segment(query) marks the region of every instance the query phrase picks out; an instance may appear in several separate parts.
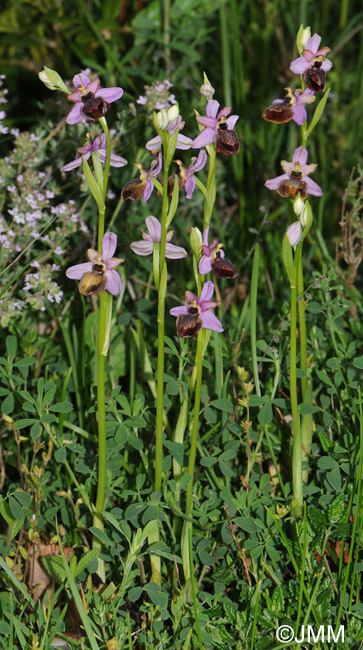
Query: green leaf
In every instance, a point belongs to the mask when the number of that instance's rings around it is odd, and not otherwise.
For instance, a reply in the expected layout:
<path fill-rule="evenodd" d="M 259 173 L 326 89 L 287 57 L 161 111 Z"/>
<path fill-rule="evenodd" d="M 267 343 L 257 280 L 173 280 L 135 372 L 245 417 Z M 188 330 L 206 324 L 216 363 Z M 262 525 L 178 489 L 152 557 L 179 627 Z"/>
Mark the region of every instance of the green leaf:
<path fill-rule="evenodd" d="M 3 400 L 1 409 L 3 413 L 7 415 L 12 413 L 14 409 L 14 398 L 13 394 L 10 394 Z"/>
<path fill-rule="evenodd" d="M 36 422 L 38 421 L 34 419 L 22 419 L 17 421 L 16 421 L 14 425 L 16 429 L 20 430 L 28 426 L 30 426 Z"/>
<path fill-rule="evenodd" d="M 12 335 L 8 335 L 6 338 L 6 347 L 7 353 L 10 359 L 12 359 L 15 357 L 17 348 L 17 339 L 16 337 Z"/>
<path fill-rule="evenodd" d="M 334 499 L 328 506 L 328 516 L 330 523 L 336 523 L 342 520 L 343 517 L 346 510 L 345 505 L 345 494 L 338 494 Z"/>
<path fill-rule="evenodd" d="M 273 413 L 272 404 L 269 402 L 265 402 L 265 403 L 260 410 L 258 414 L 258 420 L 262 425 L 266 425 L 270 423 L 272 421 L 273 417 Z"/>
<path fill-rule="evenodd" d="M 221 412 L 232 413 L 233 411 L 233 405 L 231 401 L 227 399 L 223 398 L 219 399 L 217 399 L 211 402 L 210 406 L 212 406 L 219 410 L 223 411 Z"/>
<path fill-rule="evenodd" d="M 181 443 L 165 440 L 163 444 L 172 454 L 173 456 L 176 460 L 179 465 L 183 465 L 184 461 L 184 447 Z"/>
<path fill-rule="evenodd" d="M 64 401 L 66 402 L 61 402 L 53 404 L 49 409 L 51 411 L 58 413 L 68 413 L 72 411 L 73 411 L 73 406 L 70 402 Z"/>
<path fill-rule="evenodd" d="M 318 407 L 308 403 L 303 403 L 299 405 L 299 411 L 301 415 L 307 415 L 315 413 L 320 411 L 321 409 Z"/>
<path fill-rule="evenodd" d="M 89 530 L 93 536 L 100 540 L 104 545 L 112 547 L 114 546 L 114 542 L 112 542 L 105 532 L 101 530 L 94 526 L 93 526 L 89 528 Z"/>
<path fill-rule="evenodd" d="M 78 563 L 77 564 L 74 571 L 72 571 L 73 576 L 76 577 L 84 570 L 87 568 L 87 567 L 93 560 L 97 558 L 100 552 L 100 548 L 96 548 L 89 551 L 84 555 L 82 557 Z"/>
<path fill-rule="evenodd" d="M 330 88 L 328 88 L 316 108 L 313 117 L 309 126 L 305 133 L 305 138 L 307 139 L 311 134 L 313 130 L 318 123 L 320 119 L 325 108 L 326 103 L 330 92 Z"/>
<path fill-rule="evenodd" d="M 15 367 L 19 368 L 28 367 L 35 364 L 36 362 L 36 358 L 32 357 L 26 357 L 15 362 L 14 365 Z"/>
<path fill-rule="evenodd" d="M 104 201 L 103 199 L 102 192 L 98 184 L 93 175 L 90 166 L 83 156 L 83 171 L 86 178 L 87 183 L 92 194 L 100 211 L 104 213 L 105 207 Z"/>
<path fill-rule="evenodd" d="M 313 301 L 312 301 L 307 304 L 306 309 L 308 311 L 311 313 L 317 314 L 322 312 L 323 311 L 323 307 L 320 303 Z"/>
<path fill-rule="evenodd" d="M 289 240 L 288 235 L 285 233 L 282 244 L 282 256 L 283 264 L 291 286 L 295 286 L 296 283 L 294 263 L 293 258 L 292 247 Z"/>
<path fill-rule="evenodd" d="M 128 593 L 128 599 L 132 602 L 133 602 L 137 601 L 140 597 L 143 591 L 143 588 L 141 587 L 134 587 L 130 589 Z"/>
<path fill-rule="evenodd" d="M 359 369 L 363 369 L 363 356 L 359 357 L 357 357 L 357 358 L 353 360 L 353 366 Z"/>
<path fill-rule="evenodd" d="M 167 228 L 168 229 L 174 217 L 178 205 L 179 195 L 179 182 L 177 174 L 175 174 L 174 177 L 174 186 L 167 218 L 166 226 Z"/>
<path fill-rule="evenodd" d="M 144 585 L 144 589 L 154 604 L 159 606 L 162 609 L 166 609 L 168 602 L 168 597 L 166 593 L 162 592 L 159 586 L 155 583 L 149 583 Z"/>
<path fill-rule="evenodd" d="M 62 463 L 66 458 L 67 452 L 66 448 L 62 446 L 57 449 L 54 455 L 55 456 L 55 460 L 59 463 Z"/>
<path fill-rule="evenodd" d="M 16 490 L 13 495 L 15 499 L 19 502 L 22 507 L 26 508 L 26 509 L 30 507 L 32 501 L 32 497 L 29 493 L 22 490 Z"/>
<path fill-rule="evenodd" d="M 246 532 L 251 533 L 257 532 L 258 528 L 254 519 L 251 517 L 238 517 L 234 518 L 233 523 L 237 524 L 240 528 Z"/>
<path fill-rule="evenodd" d="M 62 559 L 56 556 L 42 556 L 42 563 L 47 572 L 59 582 L 62 582 L 65 577 L 66 579 L 66 573 L 64 569 Z"/>
<path fill-rule="evenodd" d="M 23 519 L 25 515 L 24 514 L 22 509 L 16 499 L 12 496 L 10 496 L 9 499 L 9 506 L 12 514 L 15 519 L 19 520 Z"/>
<path fill-rule="evenodd" d="M 323 470 L 330 470 L 337 467 L 338 465 L 337 461 L 336 461 L 330 456 L 323 456 L 319 458 L 318 463 L 317 463 L 319 468 Z"/>

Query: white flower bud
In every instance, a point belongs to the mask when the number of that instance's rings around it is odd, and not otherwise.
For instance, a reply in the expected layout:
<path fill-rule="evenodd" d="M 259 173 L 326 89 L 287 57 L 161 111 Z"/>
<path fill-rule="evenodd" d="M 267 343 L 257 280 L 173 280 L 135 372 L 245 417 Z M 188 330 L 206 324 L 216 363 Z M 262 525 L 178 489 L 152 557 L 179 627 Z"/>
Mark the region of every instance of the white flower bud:
<path fill-rule="evenodd" d="M 301 221 L 297 221 L 292 224 L 289 227 L 286 232 L 286 234 L 289 240 L 291 246 L 296 247 L 299 242 L 300 242 L 302 235 L 302 228 L 300 222 Z"/>
<path fill-rule="evenodd" d="M 207 76 L 204 71 L 203 75 L 204 81 L 204 82 L 200 89 L 201 94 L 207 98 L 208 99 L 212 99 L 215 92 L 215 90 L 209 81 L 208 77 Z"/>
<path fill-rule="evenodd" d="M 175 104 L 169 108 L 167 112 L 168 121 L 168 125 L 169 124 L 178 118 L 179 114 L 179 105 L 177 104 Z"/>
<path fill-rule="evenodd" d="M 38 75 L 40 79 L 48 89 L 53 90 L 60 90 L 68 94 L 71 92 L 64 83 L 62 79 L 59 74 L 55 71 L 45 66 L 44 68 Z"/>
<path fill-rule="evenodd" d="M 194 227 L 191 230 L 190 240 L 191 246 L 193 253 L 198 261 L 201 254 L 202 240 L 202 234 L 198 228 Z"/>
<path fill-rule="evenodd" d="M 310 229 L 312 224 L 313 218 L 312 211 L 309 203 L 307 201 L 304 207 L 304 209 L 300 215 L 300 221 L 301 225 L 305 228 L 307 226 L 308 226 L 308 230 Z"/>
<path fill-rule="evenodd" d="M 165 109 L 161 109 L 158 113 L 154 114 L 155 121 L 155 125 L 157 129 L 165 130 L 168 125 L 169 122 L 167 113 Z"/>
<path fill-rule="evenodd" d="M 304 209 L 305 205 L 303 200 L 301 197 L 300 193 L 298 193 L 293 203 L 293 208 L 296 215 L 296 216 L 300 217 Z"/>
<path fill-rule="evenodd" d="M 311 27 L 309 26 L 305 28 L 304 29 L 302 24 L 301 24 L 297 34 L 297 39 L 296 39 L 298 51 L 300 55 L 301 55 L 305 48 L 308 41 L 311 37 Z"/>

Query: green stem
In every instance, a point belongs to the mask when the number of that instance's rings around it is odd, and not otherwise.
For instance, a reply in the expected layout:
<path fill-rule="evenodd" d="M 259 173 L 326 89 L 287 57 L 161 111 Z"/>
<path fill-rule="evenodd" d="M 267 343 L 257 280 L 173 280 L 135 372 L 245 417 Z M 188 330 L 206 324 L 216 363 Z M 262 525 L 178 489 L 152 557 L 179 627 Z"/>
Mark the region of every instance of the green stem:
<path fill-rule="evenodd" d="M 297 518 L 301 516 L 303 504 L 303 493 L 302 474 L 301 470 L 302 466 L 302 452 L 300 422 L 298 407 L 297 388 L 297 281 L 296 283 L 298 260 L 301 253 L 301 242 L 296 249 L 294 262 L 295 270 L 295 279 L 291 284 L 291 307 L 290 316 L 291 320 L 290 327 L 290 396 L 293 424 L 293 458 L 292 463 L 293 485 L 293 493 L 292 514 Z"/>
<path fill-rule="evenodd" d="M 250 308 L 250 336 L 253 371 L 256 393 L 259 397 L 261 394 L 258 370 L 256 338 L 257 305 L 258 281 L 258 276 L 260 256 L 260 247 L 257 242 L 254 253 L 252 272 L 251 285 Z"/>
<path fill-rule="evenodd" d="M 197 445 L 198 439 L 199 418 L 202 380 L 203 354 L 203 345 L 204 335 L 203 330 L 198 335 L 197 342 L 196 361 L 197 375 L 196 373 L 195 395 L 192 433 L 188 467 L 188 472 L 190 479 L 187 487 L 185 511 L 185 516 L 189 517 L 192 509 L 193 489 L 193 479 L 195 467 Z M 186 591 L 189 594 L 191 586 L 189 536 L 189 531 L 191 523 L 185 519 L 183 527 L 181 545 L 181 549 Z"/>
<path fill-rule="evenodd" d="M 163 453 L 162 446 L 163 442 L 164 400 L 164 365 L 165 345 L 164 341 L 165 331 L 165 303 L 167 283 L 167 270 L 165 257 L 167 229 L 168 199 L 167 191 L 169 167 L 166 163 L 167 159 L 168 137 L 167 133 L 163 138 L 164 160 L 163 195 L 161 223 L 162 229 L 160 247 L 159 270 L 158 305 L 158 314 L 157 318 L 158 326 L 158 349 L 157 372 L 157 392 L 155 454 L 155 475 L 154 490 L 157 492 L 161 490 L 162 484 L 162 469 Z M 161 565 L 160 556 L 151 554 L 150 558 L 152 569 L 152 574 L 151 581 L 161 585 Z M 157 519 L 154 527 L 148 537 L 149 545 L 159 541 L 159 524 Z"/>
<path fill-rule="evenodd" d="M 204 205 L 204 210 L 203 233 L 205 228 L 210 225 L 211 217 L 215 200 L 216 191 L 215 174 L 215 167 L 216 151 L 214 145 L 209 145 L 209 166 L 207 182 L 207 192 L 206 199 Z"/>
<path fill-rule="evenodd" d="M 299 327 L 300 357 L 300 366 L 306 376 L 301 378 L 302 403 L 312 404 L 312 387 L 311 380 L 306 374 L 308 370 L 307 361 L 307 345 L 306 322 L 306 314 L 304 298 L 303 263 L 301 254 L 298 259 L 298 305 Z M 302 462 L 307 461 L 309 456 L 314 426 L 312 414 L 308 414 L 301 417 L 301 432 L 302 454 Z M 303 482 L 307 483 L 308 477 L 308 469 L 303 469 L 302 474 Z"/>

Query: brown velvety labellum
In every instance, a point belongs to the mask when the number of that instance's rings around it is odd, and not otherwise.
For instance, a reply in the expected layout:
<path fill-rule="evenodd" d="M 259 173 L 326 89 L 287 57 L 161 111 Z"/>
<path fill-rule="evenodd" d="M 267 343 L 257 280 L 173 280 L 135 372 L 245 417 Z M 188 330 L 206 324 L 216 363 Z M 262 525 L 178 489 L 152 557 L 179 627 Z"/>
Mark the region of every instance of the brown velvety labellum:
<path fill-rule="evenodd" d="M 89 296 L 90 295 L 98 295 L 104 292 L 106 288 L 107 284 L 107 279 L 103 273 L 88 272 L 83 275 L 79 285 L 79 292 L 83 295 Z"/>
<path fill-rule="evenodd" d="M 80 98 L 83 103 L 82 112 L 86 119 L 86 124 L 91 124 L 93 123 L 105 115 L 108 111 L 110 107 L 109 103 L 101 97 L 95 97 L 94 93 L 90 92 Z"/>
<path fill-rule="evenodd" d="M 141 181 L 140 179 L 133 179 L 126 183 L 121 192 L 121 195 L 124 200 L 130 199 L 131 200 L 137 200 L 142 196 L 144 191 L 146 187 L 146 183 Z"/>
<path fill-rule="evenodd" d="M 306 85 L 311 91 L 319 93 L 323 93 L 325 89 L 325 85 L 326 77 L 325 71 L 321 69 L 317 63 L 313 67 L 309 68 L 305 71 L 303 77 Z"/>
<path fill-rule="evenodd" d="M 182 314 L 177 317 L 176 325 L 177 327 L 177 335 L 180 337 L 196 337 L 199 332 L 202 328 L 202 320 L 200 319 L 198 314 Z"/>
<path fill-rule="evenodd" d="M 213 271 L 218 278 L 225 278 L 232 279 L 236 277 L 236 270 L 232 263 L 226 258 L 222 258 L 218 253 L 216 257 L 211 263 L 211 266 Z"/>
<path fill-rule="evenodd" d="M 217 152 L 222 153 L 226 155 L 234 155 L 238 154 L 240 147 L 239 140 L 236 131 L 228 129 L 228 125 L 225 123 L 223 123 L 218 126 L 218 130 L 216 135 L 214 139 L 215 146 Z"/>
<path fill-rule="evenodd" d="M 302 199 L 305 200 L 307 197 L 307 183 L 299 179 L 293 179 L 289 178 L 282 181 L 276 191 L 281 197 L 286 198 L 295 198 L 299 192 Z"/>
<path fill-rule="evenodd" d="M 290 104 L 282 103 L 278 104 L 273 104 L 266 109 L 262 115 L 263 119 L 267 121 L 279 124 L 287 123 L 292 119 L 294 115 L 294 111 Z"/>
<path fill-rule="evenodd" d="M 174 176 L 170 176 L 168 179 L 168 196 L 171 196 L 173 192 L 175 183 L 175 174 Z M 181 178 L 178 174 L 179 190 L 181 190 L 185 185 L 185 179 Z"/>

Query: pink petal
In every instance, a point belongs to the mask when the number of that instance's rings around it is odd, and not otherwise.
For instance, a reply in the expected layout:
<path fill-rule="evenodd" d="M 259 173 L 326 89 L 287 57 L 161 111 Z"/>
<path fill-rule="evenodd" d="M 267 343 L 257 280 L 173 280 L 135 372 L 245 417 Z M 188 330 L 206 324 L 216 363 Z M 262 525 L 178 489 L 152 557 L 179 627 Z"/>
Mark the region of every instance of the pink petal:
<path fill-rule="evenodd" d="M 307 164 L 301 166 L 301 169 L 305 177 L 306 174 L 306 176 L 312 173 L 316 170 L 317 166 L 317 164 Z"/>
<path fill-rule="evenodd" d="M 150 197 L 153 191 L 154 187 L 153 181 L 149 180 L 146 182 L 146 186 L 145 189 L 143 193 L 143 201 L 145 204 Z"/>
<path fill-rule="evenodd" d="M 88 249 L 87 252 L 87 256 L 90 261 L 92 262 L 96 261 L 94 260 L 99 257 L 99 253 L 97 250 L 93 249 Z"/>
<path fill-rule="evenodd" d="M 315 101 L 315 97 L 314 92 L 309 89 L 306 89 L 303 93 L 299 94 L 296 94 L 296 105 L 300 105 L 313 103 Z"/>
<path fill-rule="evenodd" d="M 325 46 L 323 48 L 319 49 L 316 53 L 317 56 L 325 56 L 332 50 L 329 47 Z"/>
<path fill-rule="evenodd" d="M 82 92 L 79 90 L 75 91 L 72 92 L 67 95 L 67 100 L 76 103 L 81 102 Z"/>
<path fill-rule="evenodd" d="M 266 187 L 271 190 L 276 190 L 279 186 L 282 181 L 289 178 L 288 174 L 284 174 L 282 175 L 268 180 L 264 183 L 265 187 Z"/>
<path fill-rule="evenodd" d="M 169 313 L 174 316 L 176 316 L 188 314 L 188 307 L 186 306 L 180 306 L 170 309 Z"/>
<path fill-rule="evenodd" d="M 153 242 L 140 240 L 141 241 L 134 242 L 130 244 L 130 248 L 132 249 L 134 253 L 141 256 L 145 256 L 149 255 L 153 253 L 153 246 L 154 246 Z"/>
<path fill-rule="evenodd" d="M 217 123 L 217 119 L 215 118 L 204 116 L 197 116 L 197 119 L 198 123 L 207 128 L 210 128 L 215 130 Z"/>
<path fill-rule="evenodd" d="M 200 150 L 196 160 L 193 164 L 191 164 L 188 170 L 194 173 L 203 169 L 206 163 L 207 159 L 207 155 L 206 151 L 204 149 Z"/>
<path fill-rule="evenodd" d="M 127 165 L 128 161 L 122 157 L 111 153 L 110 164 L 114 167 L 121 167 Z"/>
<path fill-rule="evenodd" d="M 73 169 L 82 165 L 82 156 L 80 156 L 69 163 L 63 166 L 60 170 L 63 171 L 69 171 Z M 91 154 L 88 154 L 88 158 L 89 156 Z"/>
<path fill-rule="evenodd" d="M 193 175 L 192 177 L 187 177 L 185 184 L 186 199 L 191 199 L 196 185 L 196 180 Z"/>
<path fill-rule="evenodd" d="M 210 300 L 214 292 L 214 286 L 212 281 L 207 281 L 209 282 L 204 283 L 200 296 L 198 300 L 199 303 Z"/>
<path fill-rule="evenodd" d="M 193 142 L 193 148 L 200 148 L 208 145 L 212 143 L 214 139 L 215 133 L 215 129 L 206 128 L 197 136 Z"/>
<path fill-rule="evenodd" d="M 203 244 L 206 246 L 208 246 L 208 238 L 209 234 L 210 226 L 207 226 L 204 231 L 203 236 Z"/>
<path fill-rule="evenodd" d="M 294 119 L 295 123 L 301 126 L 307 119 L 307 113 L 305 108 L 301 105 L 302 106 L 295 105 L 294 110 L 293 121 Z"/>
<path fill-rule="evenodd" d="M 301 144 L 301 146 L 295 149 L 293 156 L 293 163 L 295 163 L 299 162 L 301 166 L 305 164 L 307 160 L 308 156 L 308 154 L 307 149 L 303 146 Z"/>
<path fill-rule="evenodd" d="M 212 100 L 208 100 L 206 109 L 206 113 L 208 117 L 212 117 L 215 118 L 218 112 L 219 106 L 219 102 L 216 100 L 210 99 Z"/>
<path fill-rule="evenodd" d="M 211 258 L 204 255 L 203 255 L 199 262 L 198 269 L 200 274 L 202 275 L 206 275 L 206 274 L 211 272 Z"/>
<path fill-rule="evenodd" d="M 117 244 L 117 235 L 111 232 L 106 232 L 103 238 L 102 245 L 102 260 L 106 261 L 112 258 L 115 252 Z"/>
<path fill-rule="evenodd" d="M 299 242 L 300 242 L 302 235 L 302 229 L 301 225 L 299 221 L 296 221 L 289 226 L 286 232 L 287 235 L 291 246 L 296 247 Z"/>
<path fill-rule="evenodd" d="M 186 291 L 185 294 L 186 301 L 189 303 L 195 300 L 196 301 L 198 302 L 198 299 L 196 295 L 190 291 Z"/>
<path fill-rule="evenodd" d="M 106 266 L 107 270 L 113 270 L 117 268 L 123 261 L 124 263 L 124 259 L 120 258 L 111 258 L 110 260 L 106 262 Z"/>
<path fill-rule="evenodd" d="M 97 79 L 93 81 L 91 81 L 88 85 L 87 83 L 86 90 L 87 92 L 91 92 L 95 94 L 95 96 L 97 96 L 97 92 L 99 89 L 100 85 L 100 81 L 101 80 Z"/>
<path fill-rule="evenodd" d="M 310 50 L 315 54 L 318 50 L 321 40 L 321 36 L 316 33 L 307 41 L 306 45 L 306 49 Z"/>
<path fill-rule="evenodd" d="M 306 69 L 310 67 L 309 63 L 307 63 L 304 57 L 299 57 L 290 63 L 290 71 L 291 69 L 294 73 L 299 75 L 304 73 Z"/>
<path fill-rule="evenodd" d="M 146 218 L 146 225 L 151 237 L 152 242 L 160 242 L 161 240 L 161 236 L 162 232 L 161 225 L 158 219 L 151 215 Z"/>
<path fill-rule="evenodd" d="M 110 103 L 111 103 L 117 100 L 122 97 L 123 93 L 124 92 L 122 88 L 118 87 L 111 87 L 109 88 L 100 88 L 100 89 L 96 91 L 95 96 L 97 97 L 101 97 Z"/>
<path fill-rule="evenodd" d="M 200 317 L 203 323 L 203 327 L 217 332 L 224 332 L 223 327 L 221 323 L 216 316 L 212 313 L 208 311 L 201 314 Z"/>
<path fill-rule="evenodd" d="M 170 259 L 179 259 L 183 258 L 187 256 L 187 253 L 185 249 L 181 247 L 168 243 L 167 242 L 166 247 L 165 256 Z"/>
<path fill-rule="evenodd" d="M 69 267 L 66 271 L 66 276 L 71 279 L 80 280 L 86 272 L 92 272 L 92 264 L 91 262 L 87 262 Z"/>
<path fill-rule="evenodd" d="M 74 105 L 74 106 L 71 110 L 67 116 L 66 120 L 67 124 L 71 124 L 72 125 L 82 120 L 83 119 L 83 115 L 81 111 L 82 107 L 83 106 L 79 103 L 78 103 Z"/>
<path fill-rule="evenodd" d="M 239 117 L 238 115 L 233 115 L 229 117 L 228 117 L 226 121 L 229 130 L 232 130 L 234 127 Z"/>
<path fill-rule="evenodd" d="M 201 309 L 202 312 L 208 311 L 208 310 L 216 308 L 218 305 L 218 303 L 213 301 L 207 300 L 202 300 L 204 301 L 199 301 L 199 302 Z"/>
<path fill-rule="evenodd" d="M 109 293 L 113 295 L 117 295 L 121 292 L 122 288 L 122 284 L 120 276 L 116 270 L 105 271 L 105 275 L 107 278 L 107 284 L 106 288 Z"/>
<path fill-rule="evenodd" d="M 227 106 L 226 106 L 218 113 L 217 117 L 219 120 L 222 116 L 227 117 L 231 112 L 231 107 Z"/>
<path fill-rule="evenodd" d="M 161 136 L 157 136 L 147 142 L 145 146 L 150 151 L 159 150 L 162 144 Z"/>
<path fill-rule="evenodd" d="M 305 49 L 303 52 L 303 55 L 305 59 L 308 63 L 312 63 L 311 62 L 315 56 L 315 53 L 313 52 L 309 49 Z"/>
<path fill-rule="evenodd" d="M 307 183 L 308 191 L 311 195 L 317 196 L 321 196 L 323 195 L 323 191 L 322 190 L 318 184 L 308 177 L 304 177 L 304 181 Z"/>
<path fill-rule="evenodd" d="M 326 59 L 322 64 L 321 69 L 325 71 L 329 71 L 332 67 L 332 62 L 330 60 Z"/>
<path fill-rule="evenodd" d="M 193 145 L 193 140 L 190 138 L 181 134 L 179 134 L 177 139 L 177 143 L 176 147 L 177 149 L 186 150 L 192 147 Z"/>
<path fill-rule="evenodd" d="M 76 88 L 78 88 L 82 86 L 85 87 L 90 83 L 90 80 L 88 76 L 84 73 L 79 73 L 73 77 L 73 83 Z"/>

